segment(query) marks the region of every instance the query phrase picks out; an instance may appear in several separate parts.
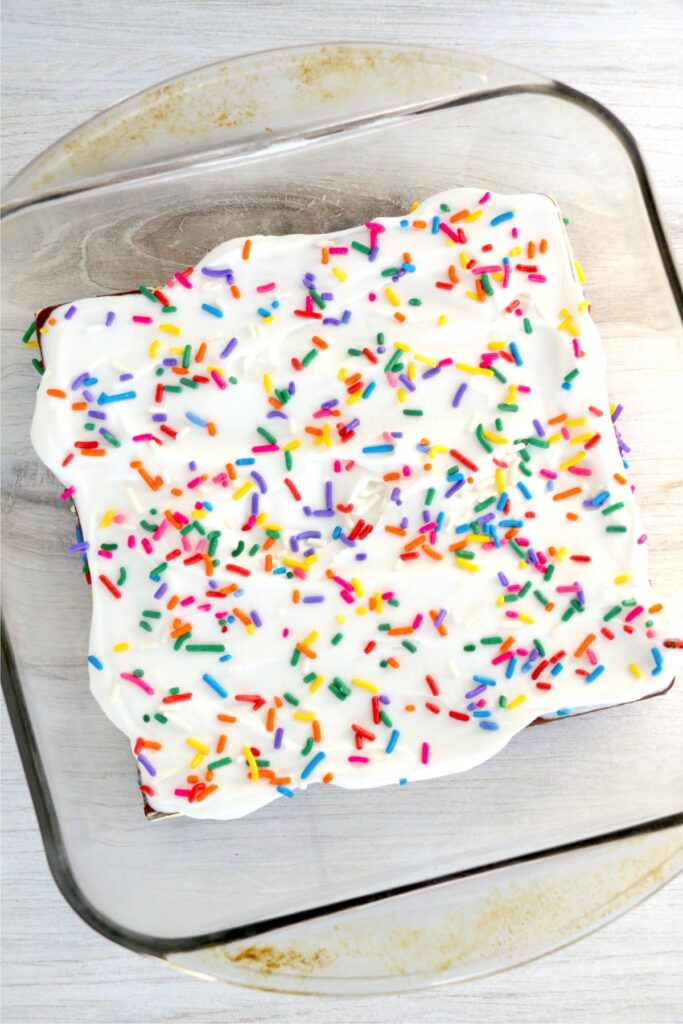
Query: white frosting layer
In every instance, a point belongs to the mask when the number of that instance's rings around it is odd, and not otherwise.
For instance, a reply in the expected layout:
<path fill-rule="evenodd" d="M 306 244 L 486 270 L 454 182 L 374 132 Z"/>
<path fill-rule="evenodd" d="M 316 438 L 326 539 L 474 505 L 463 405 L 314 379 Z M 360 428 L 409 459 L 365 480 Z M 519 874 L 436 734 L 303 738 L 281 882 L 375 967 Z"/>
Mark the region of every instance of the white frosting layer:
<path fill-rule="evenodd" d="M 610 419 L 604 353 L 576 275 L 557 208 L 547 196 L 489 196 L 462 188 L 429 199 L 408 215 L 324 237 L 300 235 L 233 240 L 217 247 L 190 273 L 176 275 L 155 300 L 151 293 L 87 299 L 56 309 L 40 336 L 45 365 L 32 428 L 33 445 L 76 502 L 94 585 L 89 684 L 106 715 L 130 737 L 150 804 L 159 811 L 220 818 L 236 817 L 323 779 L 351 789 L 425 779 L 471 768 L 490 757 L 536 717 L 630 701 L 667 688 L 680 652 L 663 646 L 674 627 L 649 586 L 641 524 Z"/>

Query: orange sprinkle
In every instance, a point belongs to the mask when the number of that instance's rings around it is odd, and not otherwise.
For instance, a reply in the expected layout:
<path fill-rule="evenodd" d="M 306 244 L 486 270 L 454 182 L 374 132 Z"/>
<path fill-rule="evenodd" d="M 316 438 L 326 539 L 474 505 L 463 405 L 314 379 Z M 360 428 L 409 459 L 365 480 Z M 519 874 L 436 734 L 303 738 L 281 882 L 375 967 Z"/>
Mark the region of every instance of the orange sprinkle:
<path fill-rule="evenodd" d="M 81 449 L 81 455 L 86 456 L 92 457 L 103 456 L 107 454 L 104 449 L 97 448 L 97 449 Z"/>
<path fill-rule="evenodd" d="M 422 545 L 426 544 L 426 537 L 423 535 L 421 535 L 416 538 L 410 542 L 405 545 L 403 550 L 406 552 L 409 552 Z"/>
<path fill-rule="evenodd" d="M 240 621 L 243 625 L 247 626 L 252 624 L 250 618 L 238 608 L 233 608 L 233 613 Z"/>
<path fill-rule="evenodd" d="M 451 282 L 455 284 L 459 283 L 459 278 L 457 274 L 456 269 L 454 265 L 450 265 L 448 268 L 448 277 Z"/>
<path fill-rule="evenodd" d="M 483 285 L 479 276 L 477 276 L 475 286 L 477 297 L 480 302 L 484 302 L 486 298 L 486 293 L 484 292 Z"/>
<path fill-rule="evenodd" d="M 414 712 L 415 710 L 415 705 L 411 704 L 407 704 L 404 709 L 408 712 Z"/>
<path fill-rule="evenodd" d="M 227 472 L 230 480 L 234 481 L 236 478 L 236 472 L 234 467 L 232 463 L 226 463 L 225 466 Z"/>
<path fill-rule="evenodd" d="M 571 521 L 575 521 L 579 519 L 579 517 L 577 513 L 572 512 L 568 512 L 567 514 L 566 512 L 566 518 Z"/>
<path fill-rule="evenodd" d="M 548 420 L 548 425 L 554 425 L 562 422 L 567 419 L 567 414 L 563 413 Z"/>
<path fill-rule="evenodd" d="M 216 716 L 219 721 L 231 724 L 234 724 L 237 720 L 235 716 L 227 715 L 229 714 L 220 713 Z"/>
<path fill-rule="evenodd" d="M 553 501 L 559 501 L 575 495 L 581 493 L 581 487 L 575 487 L 558 493 L 553 495 Z"/>
<path fill-rule="evenodd" d="M 296 649 L 298 650 L 307 657 L 313 659 L 317 657 L 317 654 L 310 648 L 301 643 L 296 644 Z"/>
<path fill-rule="evenodd" d="M 540 243 L 539 248 L 540 253 L 545 253 L 547 250 L 547 244 L 548 246 L 547 239 L 543 238 Z"/>
<path fill-rule="evenodd" d="M 470 214 L 470 210 L 464 209 L 454 214 L 450 217 L 450 223 L 455 223 L 460 220 L 465 219 Z"/>
<path fill-rule="evenodd" d="M 627 484 L 627 479 L 622 475 L 619 473 L 615 473 L 614 475 L 614 479 L 619 483 L 623 485 Z"/>
<path fill-rule="evenodd" d="M 249 259 L 251 248 L 251 239 L 246 239 L 243 245 L 242 252 L 242 259 L 246 261 Z"/>
<path fill-rule="evenodd" d="M 328 343 L 318 336 L 313 336 L 311 340 L 313 345 L 322 350 L 326 350 L 329 346 Z"/>
<path fill-rule="evenodd" d="M 202 801 L 212 793 L 218 789 L 218 786 L 215 784 L 211 784 L 196 796 L 197 802 Z"/>
<path fill-rule="evenodd" d="M 300 600 L 301 595 L 299 590 L 298 589 L 294 589 L 292 593 L 292 603 L 297 604 L 301 601 Z"/>
<path fill-rule="evenodd" d="M 211 421 L 207 421 L 207 431 L 210 436 L 216 436 L 216 425 Z"/>
<path fill-rule="evenodd" d="M 321 255 L 321 261 L 323 265 L 329 264 L 329 251 L 327 247 L 323 247 Z"/>
<path fill-rule="evenodd" d="M 322 738 L 321 729 L 319 721 L 316 718 L 312 723 L 312 732 L 315 743 L 320 743 Z"/>
<path fill-rule="evenodd" d="M 532 259 L 535 255 L 535 245 L 533 241 L 529 241 L 527 248 L 527 257 Z"/>
<path fill-rule="evenodd" d="M 218 738 L 216 749 L 216 753 L 220 754 L 224 751 L 226 744 L 227 738 L 225 734 L 221 733 Z"/>
<path fill-rule="evenodd" d="M 596 639 L 595 634 L 588 634 L 582 642 L 577 648 L 574 655 L 577 658 L 581 657 L 585 652 L 593 641 Z"/>
<path fill-rule="evenodd" d="M 423 545 L 423 552 L 431 558 L 435 560 L 442 560 L 443 555 L 437 551 L 427 544 Z"/>
<path fill-rule="evenodd" d="M 388 665 L 397 670 L 400 666 L 398 661 L 392 656 L 386 659 Z"/>
<path fill-rule="evenodd" d="M 236 299 L 241 298 L 241 294 L 239 289 L 237 285 L 233 284 L 230 289 L 232 296 Z"/>
<path fill-rule="evenodd" d="M 87 408 L 87 402 L 74 402 L 71 407 L 73 411 L 81 411 Z"/>
<path fill-rule="evenodd" d="M 503 643 L 500 648 L 500 653 L 504 653 L 515 643 L 514 637 L 508 637 Z"/>
<path fill-rule="evenodd" d="M 407 536 L 407 531 L 401 528 L 389 525 L 384 526 L 385 532 L 386 532 L 400 536 Z"/>
<path fill-rule="evenodd" d="M 177 595 L 173 595 L 167 603 L 167 610 L 173 610 L 179 602 L 179 598 Z"/>
<path fill-rule="evenodd" d="M 48 388 L 46 393 L 52 397 L 65 398 L 67 397 L 67 393 L 60 389 L 52 388 Z"/>
<path fill-rule="evenodd" d="M 662 610 L 663 606 L 661 603 L 656 603 L 648 608 L 648 612 L 652 614 L 656 613 Z"/>
<path fill-rule="evenodd" d="M 275 708 L 271 707 L 268 711 L 266 721 L 266 729 L 269 733 L 274 731 L 275 717 Z"/>
<path fill-rule="evenodd" d="M 406 626 L 404 627 L 396 627 L 392 628 L 387 631 L 387 635 L 391 636 L 406 635 L 411 635 L 414 631 L 412 626 Z"/>
<path fill-rule="evenodd" d="M 382 479 L 386 482 L 394 481 L 400 479 L 400 474 L 397 472 L 391 472 L 384 475 Z"/>
<path fill-rule="evenodd" d="M 333 780 L 334 776 L 332 772 L 328 772 L 322 777 L 322 781 L 324 784 L 328 784 Z"/>
<path fill-rule="evenodd" d="M 191 623 L 185 623 L 187 624 L 182 624 L 170 633 L 171 638 L 176 639 L 181 636 L 185 635 L 191 632 L 192 628 Z"/>
<path fill-rule="evenodd" d="M 195 356 L 195 360 L 197 363 L 201 362 L 206 352 L 206 342 L 203 341 L 198 348 Z"/>
<path fill-rule="evenodd" d="M 417 229 L 423 229 L 427 227 L 427 222 L 422 220 L 414 220 L 412 226 Z"/>
<path fill-rule="evenodd" d="M 394 319 L 398 321 L 399 322 L 404 322 L 406 318 L 404 314 L 395 311 L 394 315 Z"/>
<path fill-rule="evenodd" d="M 273 568 L 273 556 L 269 553 L 267 553 L 264 562 L 264 570 L 267 572 L 271 572 Z M 269 540 L 273 540 L 270 537 Z"/>
<path fill-rule="evenodd" d="M 212 559 L 207 553 L 203 553 L 203 557 L 205 568 L 205 575 L 208 577 L 212 577 L 214 568 Z"/>

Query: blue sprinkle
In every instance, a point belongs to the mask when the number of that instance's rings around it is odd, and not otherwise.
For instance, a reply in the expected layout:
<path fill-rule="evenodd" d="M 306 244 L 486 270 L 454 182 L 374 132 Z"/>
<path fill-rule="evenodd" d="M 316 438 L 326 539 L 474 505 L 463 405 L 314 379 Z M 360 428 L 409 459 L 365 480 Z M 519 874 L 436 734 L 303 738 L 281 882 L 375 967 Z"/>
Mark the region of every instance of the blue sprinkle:
<path fill-rule="evenodd" d="M 206 427 L 207 421 L 204 420 L 197 415 L 191 412 L 187 412 L 186 417 L 189 421 L 201 427 Z"/>
<path fill-rule="evenodd" d="M 294 798 L 294 792 L 290 789 L 283 785 L 278 785 L 276 788 L 278 792 L 279 792 L 284 796 L 290 798 Z"/>
<path fill-rule="evenodd" d="M 515 362 L 517 366 L 522 366 L 523 362 L 517 345 L 514 341 L 509 344 L 510 353 L 513 357 Z"/>
<path fill-rule="evenodd" d="M 496 681 L 488 677 L 478 675 L 474 675 L 472 677 L 475 682 L 482 683 L 488 686 L 496 686 Z"/>
<path fill-rule="evenodd" d="M 507 665 L 505 674 L 507 679 L 511 679 L 514 674 L 517 659 L 513 657 L 514 658 L 509 659 Z"/>
<path fill-rule="evenodd" d="M 367 399 L 372 394 L 376 387 L 376 381 L 370 381 L 364 390 L 362 394 L 362 399 Z"/>
<path fill-rule="evenodd" d="M 497 723 L 491 720 L 483 720 L 478 723 L 479 727 L 486 730 L 493 731 L 498 730 L 499 726 Z"/>
<path fill-rule="evenodd" d="M 247 465 L 253 465 L 257 460 L 253 457 L 243 457 L 245 458 L 236 459 L 235 464 L 240 466 Z"/>
<path fill-rule="evenodd" d="M 409 220 L 407 219 L 401 219 L 399 223 L 399 226 L 404 228 L 409 227 Z"/>
<path fill-rule="evenodd" d="M 658 675 L 662 670 L 663 666 L 662 657 L 659 651 L 655 646 L 651 650 L 652 655 L 655 663 L 655 667 L 652 671 L 651 675 Z"/>
<path fill-rule="evenodd" d="M 271 318 L 272 314 L 269 310 L 262 307 L 259 307 L 257 311 L 260 316 L 266 319 Z M 222 317 L 222 312 L 221 315 Z"/>
<path fill-rule="evenodd" d="M 472 712 L 473 717 L 482 719 L 491 717 L 491 712 L 487 710 L 478 710 Z"/>
<path fill-rule="evenodd" d="M 202 678 L 221 698 L 228 698 L 228 692 L 212 677 L 207 673 L 202 676 Z"/>
<path fill-rule="evenodd" d="M 605 665 L 598 665 L 590 674 L 585 677 L 586 683 L 592 683 L 596 679 L 603 673 L 605 669 Z"/>
<path fill-rule="evenodd" d="M 400 733 L 397 729 L 393 729 L 386 748 L 386 753 L 388 754 L 392 753 L 395 748 L 399 738 Z"/>
<path fill-rule="evenodd" d="M 563 717 L 569 715 L 571 712 L 569 708 L 560 708 L 562 709 L 558 709 L 556 713 L 558 717 Z"/>
<path fill-rule="evenodd" d="M 307 763 L 301 773 L 301 780 L 308 778 L 313 771 L 317 766 L 326 756 L 325 752 L 320 751 Z"/>
<path fill-rule="evenodd" d="M 211 305 L 207 303 L 203 303 L 201 307 L 204 311 L 215 317 L 219 318 L 223 318 L 223 311 L 219 308 L 215 306 Z"/>
<path fill-rule="evenodd" d="M 553 676 L 557 676 L 564 670 L 564 666 L 562 662 L 557 662 L 553 667 L 550 674 Z"/>
<path fill-rule="evenodd" d="M 104 667 L 103 663 L 94 655 L 88 655 L 87 659 L 89 663 L 93 665 L 97 670 L 102 671 Z"/>
<path fill-rule="evenodd" d="M 520 480 L 517 484 L 518 488 L 524 497 L 528 500 L 530 500 L 532 496 L 529 490 L 525 484 Z"/>
<path fill-rule="evenodd" d="M 514 217 L 514 211 L 509 211 L 504 213 L 500 214 L 493 218 L 490 222 L 490 226 L 496 226 L 499 224 L 509 220 Z"/>
<path fill-rule="evenodd" d="M 102 392 L 98 398 L 98 404 L 100 405 L 129 400 L 136 398 L 137 396 L 135 390 L 121 393 L 109 395 L 103 392 Z"/>
<path fill-rule="evenodd" d="M 362 448 L 362 453 L 367 454 L 383 453 L 392 452 L 396 449 L 392 444 L 384 444 L 380 445 L 367 446 Z"/>
<path fill-rule="evenodd" d="M 431 229 L 431 233 L 434 235 L 438 234 L 439 229 L 440 219 L 437 215 L 432 218 Z"/>

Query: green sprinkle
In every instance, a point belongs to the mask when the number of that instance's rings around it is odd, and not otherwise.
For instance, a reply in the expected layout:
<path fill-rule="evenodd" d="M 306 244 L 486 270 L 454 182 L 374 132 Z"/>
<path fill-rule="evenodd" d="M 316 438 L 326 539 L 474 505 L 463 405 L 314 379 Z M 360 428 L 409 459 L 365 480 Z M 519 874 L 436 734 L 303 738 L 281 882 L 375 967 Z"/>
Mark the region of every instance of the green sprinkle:
<path fill-rule="evenodd" d="M 283 693 L 283 698 L 290 704 L 294 706 L 298 706 L 301 702 L 295 696 L 288 692 Z"/>
<path fill-rule="evenodd" d="M 331 644 L 335 646 L 341 641 L 343 637 L 343 633 L 338 633 L 331 639 Z"/>
<path fill-rule="evenodd" d="M 524 549 L 513 539 L 509 540 L 509 545 L 516 554 L 520 557 L 526 559 L 526 553 Z"/>
<path fill-rule="evenodd" d="M 189 634 L 184 634 L 177 638 L 174 644 L 174 651 L 179 651 L 182 647 L 185 642 L 191 637 L 191 633 Z"/>
<path fill-rule="evenodd" d="M 504 374 L 500 371 L 494 366 L 488 367 L 490 368 L 494 377 L 501 383 L 507 383 L 507 379 Z"/>
<path fill-rule="evenodd" d="M 538 652 L 541 657 L 545 657 L 545 649 L 542 643 L 539 639 L 534 639 L 533 642 Z"/>
<path fill-rule="evenodd" d="M 354 240 L 351 243 L 351 247 L 362 253 L 366 255 L 370 254 L 371 250 L 368 246 Z"/>
<path fill-rule="evenodd" d="M 460 550 L 455 552 L 456 558 L 467 559 L 465 560 L 470 560 L 474 559 L 475 555 L 473 551 L 464 550 Z"/>
<path fill-rule="evenodd" d="M 326 304 L 322 297 L 318 292 L 313 289 L 309 289 L 309 293 L 312 298 L 316 304 L 320 309 L 326 309 Z"/>
<path fill-rule="evenodd" d="M 300 660 L 301 654 L 298 648 L 295 647 L 293 651 L 292 656 L 290 660 L 290 666 L 296 666 Z"/>
<path fill-rule="evenodd" d="M 29 342 L 33 334 L 36 329 L 36 322 L 34 319 L 24 333 L 22 339 L 23 343 Z"/>
<path fill-rule="evenodd" d="M 154 718 L 156 720 L 162 724 L 166 724 L 168 720 L 163 714 L 158 712 L 159 713 L 155 713 Z"/>
<path fill-rule="evenodd" d="M 148 299 L 153 302 L 157 304 L 157 298 L 150 289 L 143 285 L 139 285 L 139 292 Z"/>
<path fill-rule="evenodd" d="M 192 389 L 197 389 L 199 386 L 199 384 L 190 378 L 182 377 L 180 380 L 180 384 Z"/>
<path fill-rule="evenodd" d="M 114 543 L 103 544 L 104 543 L 99 546 L 104 550 L 113 551 L 118 549 L 118 544 Z"/>
<path fill-rule="evenodd" d="M 408 300 L 408 304 L 412 306 L 416 306 L 417 307 L 422 305 L 422 300 L 418 299 L 420 298 L 413 297 Z"/>
<path fill-rule="evenodd" d="M 500 645 L 503 641 L 502 637 L 496 636 L 490 637 L 482 637 L 479 642 L 484 645 Z M 472 648 L 474 650 L 474 644 Z"/>
<path fill-rule="evenodd" d="M 37 373 L 42 376 L 45 371 L 45 366 L 36 358 L 32 358 L 32 364 Z"/>
<path fill-rule="evenodd" d="M 488 498 L 483 500 L 474 506 L 474 511 L 478 513 L 482 511 L 487 508 L 498 500 L 496 496 L 492 496 Z"/>
<path fill-rule="evenodd" d="M 381 272 L 381 277 L 390 277 L 394 276 L 399 272 L 399 268 L 392 267 L 386 269 Z"/>
<path fill-rule="evenodd" d="M 430 487 L 427 492 L 425 497 L 425 501 L 424 503 L 426 507 L 430 506 L 435 496 L 436 492 L 435 487 Z"/>
<path fill-rule="evenodd" d="M 391 720 L 385 711 L 381 709 L 379 716 L 381 722 L 388 728 L 393 728 L 393 724 Z"/>
<path fill-rule="evenodd" d="M 293 461 L 292 456 L 290 451 L 285 451 L 284 455 L 286 470 L 291 471 L 293 467 Z"/>
<path fill-rule="evenodd" d="M 483 273 L 480 278 L 483 288 L 486 294 L 493 297 L 494 291 L 489 280 L 488 274 Z"/>
<path fill-rule="evenodd" d="M 493 453 L 493 447 L 487 440 L 483 435 L 483 426 L 480 422 L 475 431 L 477 439 L 485 450 L 489 453 Z"/>
<path fill-rule="evenodd" d="M 463 650 L 467 652 L 472 652 L 476 650 L 476 644 L 465 644 Z"/>
<path fill-rule="evenodd" d="M 612 525 L 606 527 L 606 532 L 617 533 L 627 533 L 627 527 L 622 525 Z"/>
<path fill-rule="evenodd" d="M 403 409 L 403 415 L 408 416 L 412 416 L 419 417 L 423 415 L 423 411 L 419 409 Z"/>
<path fill-rule="evenodd" d="M 556 568 L 555 565 L 550 564 L 548 567 L 544 575 L 544 581 L 548 582 L 551 580 Z"/>
<path fill-rule="evenodd" d="M 300 364 L 304 367 L 308 366 L 313 359 L 318 355 L 318 348 L 313 348 L 303 357 Z"/>
<path fill-rule="evenodd" d="M 94 431 L 95 427 L 95 423 L 93 423 L 88 422 L 84 424 L 84 429 L 90 431 Z"/>
<path fill-rule="evenodd" d="M 207 769 L 212 771 L 229 764 L 231 764 L 233 759 L 230 757 L 224 757 L 212 762 L 207 765 Z"/>
<path fill-rule="evenodd" d="M 413 643 L 407 640 L 402 641 L 402 646 L 406 649 L 411 653 L 415 653 L 417 650 L 417 646 Z"/>
<path fill-rule="evenodd" d="M 163 306 L 162 308 L 162 312 L 166 314 L 173 313 L 177 311 L 177 307 L 172 305 L 167 305 L 169 306 Z"/>
<path fill-rule="evenodd" d="M 545 607 L 550 602 L 541 591 L 537 589 L 534 589 L 533 594 L 541 604 Z"/>
<path fill-rule="evenodd" d="M 164 561 L 152 570 L 149 574 L 151 578 L 161 575 L 167 568 L 167 562 Z"/>
<path fill-rule="evenodd" d="M 152 632 L 152 626 L 147 622 L 143 620 L 142 619 L 139 623 L 139 627 L 144 629 L 144 630 L 148 632 Z"/>
<path fill-rule="evenodd" d="M 221 653 L 225 651 L 225 645 L 221 644 L 208 644 L 188 644 L 186 648 L 187 652 L 212 652 Z"/>
<path fill-rule="evenodd" d="M 563 379 L 565 383 L 569 383 L 578 376 L 580 372 L 578 368 L 575 368 L 569 372 Z"/>
<path fill-rule="evenodd" d="M 144 610 L 142 613 L 143 617 L 148 618 L 157 619 L 161 619 L 161 612 L 154 610 Z"/>
<path fill-rule="evenodd" d="M 502 708 L 506 708 L 507 706 L 507 698 L 503 695 L 502 694 L 499 698 L 498 702 L 498 706 Z"/>
<path fill-rule="evenodd" d="M 117 448 L 121 447 L 121 442 L 112 434 L 108 431 L 103 428 L 102 427 L 101 432 L 102 436 L 112 445 Z"/>
<path fill-rule="evenodd" d="M 311 672 L 306 675 L 303 678 L 304 683 L 311 684 L 317 677 L 316 672 Z"/>
<path fill-rule="evenodd" d="M 564 613 L 561 618 L 562 621 L 565 622 L 569 620 L 573 616 L 575 612 L 575 608 L 571 605 Z"/>
<path fill-rule="evenodd" d="M 533 330 L 531 323 L 528 317 L 524 317 L 523 322 L 524 330 L 526 334 L 532 334 Z"/>
<path fill-rule="evenodd" d="M 178 385 L 164 385 L 164 392 L 176 393 L 180 393 L 183 389 Z"/>
<path fill-rule="evenodd" d="M 301 750 L 301 754 L 304 758 L 310 753 L 313 747 L 314 742 L 313 737 L 309 737 L 304 746 Z"/>
<path fill-rule="evenodd" d="M 118 587 L 122 586 L 125 582 L 127 577 L 127 571 L 125 567 L 121 567 L 118 578 L 117 583 Z"/>
<path fill-rule="evenodd" d="M 339 700 L 344 700 L 351 694 L 351 690 L 340 678 L 335 678 L 331 684 L 329 684 L 328 688 Z"/>
<path fill-rule="evenodd" d="M 624 507 L 624 502 L 617 502 L 602 510 L 601 511 L 602 515 L 608 515 Z"/>

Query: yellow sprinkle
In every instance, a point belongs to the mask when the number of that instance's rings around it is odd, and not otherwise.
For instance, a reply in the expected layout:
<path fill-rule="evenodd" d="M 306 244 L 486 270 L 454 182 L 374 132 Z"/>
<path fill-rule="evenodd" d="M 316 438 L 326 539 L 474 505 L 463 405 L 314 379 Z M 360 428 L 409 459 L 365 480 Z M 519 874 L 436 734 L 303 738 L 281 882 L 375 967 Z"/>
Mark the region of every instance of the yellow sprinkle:
<path fill-rule="evenodd" d="M 628 582 L 629 578 L 629 574 L 622 574 L 615 577 L 613 582 L 616 584 L 622 584 Z"/>
<path fill-rule="evenodd" d="M 272 394 L 272 381 L 270 375 L 267 373 L 263 373 L 263 385 L 265 393 L 269 395 Z"/>
<path fill-rule="evenodd" d="M 298 561 L 290 558 L 282 558 L 282 564 L 287 567 L 299 569 L 307 572 L 309 567 L 305 562 Z"/>
<path fill-rule="evenodd" d="M 293 714 L 293 718 L 300 721 L 314 721 L 316 717 L 315 713 L 313 712 L 298 711 Z"/>
<path fill-rule="evenodd" d="M 562 440 L 562 436 L 560 433 L 556 433 L 547 437 L 548 444 L 554 444 Z"/>
<path fill-rule="evenodd" d="M 282 446 L 282 451 L 289 451 L 294 450 L 300 446 L 301 442 L 295 439 Z"/>
<path fill-rule="evenodd" d="M 126 651 L 129 649 L 129 644 L 126 642 L 122 642 L 114 645 L 113 650 L 118 653 Z"/>
<path fill-rule="evenodd" d="M 329 423 L 325 423 L 322 430 L 322 435 L 321 440 L 323 444 L 327 447 L 332 447 L 333 442 L 332 437 L 330 431 L 330 427 Z M 362 392 L 358 392 L 359 395 Z"/>
<path fill-rule="evenodd" d="M 456 565 L 461 569 L 470 572 L 475 572 L 479 571 L 479 566 L 474 562 L 470 561 L 460 558 L 456 558 L 455 561 Z"/>
<path fill-rule="evenodd" d="M 505 401 L 505 404 L 514 404 L 517 394 L 517 387 L 514 385 L 510 385 L 508 391 Z"/>
<path fill-rule="evenodd" d="M 641 678 L 642 674 L 638 666 L 634 663 L 630 663 L 628 667 L 633 676 L 637 679 Z"/>
<path fill-rule="evenodd" d="M 363 390 L 359 390 L 348 396 L 346 403 L 348 405 L 354 404 L 362 398 Z"/>
<path fill-rule="evenodd" d="M 499 596 L 496 600 L 496 605 L 500 607 L 504 606 L 504 598 L 503 596 Z"/>
<path fill-rule="evenodd" d="M 411 205 L 409 209 L 409 213 L 411 213 L 415 211 L 418 207 L 419 203 L 416 199 Z"/>
<path fill-rule="evenodd" d="M 414 362 L 411 361 L 408 365 L 407 370 L 407 375 L 408 379 L 412 381 L 415 379 L 415 375 L 416 371 Z"/>
<path fill-rule="evenodd" d="M 254 757 L 249 747 L 246 744 L 243 748 L 243 752 L 249 766 L 250 772 L 250 777 L 252 781 L 257 781 L 259 777 L 259 770 Z"/>
<path fill-rule="evenodd" d="M 447 322 L 447 317 L 443 314 L 441 315 L 440 315 L 437 321 L 438 326 L 442 326 L 446 324 Z"/>
<path fill-rule="evenodd" d="M 499 495 L 503 493 L 505 488 L 503 471 L 501 467 L 497 467 L 495 471 L 495 479 L 497 491 Z"/>
<path fill-rule="evenodd" d="M 347 275 L 338 267 L 334 267 L 332 271 L 333 275 L 341 282 L 346 281 Z"/>
<path fill-rule="evenodd" d="M 395 307 L 400 306 L 400 300 L 398 296 L 394 290 L 390 287 L 385 287 L 384 291 L 391 304 Z"/>
<path fill-rule="evenodd" d="M 470 299 L 479 302 L 480 300 L 480 296 L 475 293 L 471 291 L 466 291 L 465 295 Z"/>
<path fill-rule="evenodd" d="M 415 354 L 414 359 L 431 367 L 435 367 L 437 365 L 437 361 L 433 359 L 423 355 Z"/>
<path fill-rule="evenodd" d="M 562 425 L 567 428 L 572 428 L 578 426 L 584 426 L 587 421 L 585 418 L 575 418 L 577 419 L 566 420 Z"/>
<path fill-rule="evenodd" d="M 324 682 L 325 677 L 319 674 L 313 681 L 310 686 L 310 692 L 315 693 L 321 687 Z"/>
<path fill-rule="evenodd" d="M 466 252 L 462 251 L 460 254 L 460 262 L 462 269 L 466 269 L 467 265 L 469 261 L 469 257 Z"/>
<path fill-rule="evenodd" d="M 367 614 L 368 610 L 367 608 L 363 607 L 357 607 L 356 610 L 356 614 L 360 616 L 363 616 Z"/>
<path fill-rule="evenodd" d="M 254 520 L 255 525 L 260 525 L 265 521 L 267 513 L 263 512 L 259 514 L 259 516 Z"/>
<path fill-rule="evenodd" d="M 100 529 L 106 527 L 112 522 L 114 513 L 112 509 L 108 509 L 99 525 L 100 525 Z"/>
<path fill-rule="evenodd" d="M 303 646 L 309 647 L 317 640 L 318 636 L 318 632 L 314 630 L 305 638 L 303 642 Z"/>
<path fill-rule="evenodd" d="M 347 374 L 347 370 L 345 367 L 341 367 L 338 372 L 337 377 L 339 381 L 343 382 L 345 379 Z"/>
<path fill-rule="evenodd" d="M 362 586 L 359 580 L 352 576 L 350 581 L 353 587 L 355 592 L 358 597 L 364 597 L 364 592 Z"/>
<path fill-rule="evenodd" d="M 502 341 L 495 340 L 491 341 L 487 344 L 487 348 L 492 351 L 500 351 L 506 347 L 506 343 Z"/>
<path fill-rule="evenodd" d="M 590 300 L 586 298 L 586 299 L 582 300 L 579 304 L 577 308 L 579 312 L 583 312 L 588 308 L 590 304 Z"/>
<path fill-rule="evenodd" d="M 582 267 L 578 259 L 574 259 L 574 262 L 577 273 L 579 284 L 586 284 L 586 278 Z"/>
<path fill-rule="evenodd" d="M 558 550 L 557 555 L 557 560 L 559 561 L 563 561 L 566 556 L 567 552 L 567 547 L 563 547 Z"/>
<path fill-rule="evenodd" d="M 205 517 L 207 513 L 203 507 L 202 509 L 192 509 L 192 517 L 195 519 L 200 519 Z"/>
<path fill-rule="evenodd" d="M 484 544 L 491 542 L 491 538 L 489 535 L 479 534 L 469 534 L 466 539 L 469 544 L 471 542 Z"/>
<path fill-rule="evenodd" d="M 378 614 L 382 612 L 383 604 L 382 594 L 378 591 L 375 596 L 375 610 Z"/>
<path fill-rule="evenodd" d="M 571 458 L 559 464 L 559 470 L 565 470 L 579 463 L 585 456 L 585 451 L 581 451 Z"/>
<path fill-rule="evenodd" d="M 522 251 L 521 247 L 517 246 L 513 246 L 515 247 L 511 248 L 508 255 L 511 257 L 515 257 L 519 255 Z"/>
<path fill-rule="evenodd" d="M 149 351 L 149 357 L 152 359 L 156 358 L 157 353 L 158 349 L 160 343 L 158 339 L 154 339 L 150 346 Z"/>
<path fill-rule="evenodd" d="M 519 620 L 529 624 L 535 624 L 535 619 L 527 614 L 519 613 L 518 618 Z"/>
<path fill-rule="evenodd" d="M 493 376 L 493 371 L 490 369 L 471 365 L 459 362 L 455 363 L 456 368 L 464 372 L 475 375 Z"/>
<path fill-rule="evenodd" d="M 38 342 L 36 341 L 32 341 L 25 343 L 24 347 L 29 348 L 38 348 L 40 347 Z M 48 333 L 46 332 L 42 332 L 41 330 L 41 333 Z"/>
<path fill-rule="evenodd" d="M 526 699 L 526 694 L 518 694 L 516 697 L 507 703 L 507 709 L 510 710 L 515 708 L 521 705 Z"/>
<path fill-rule="evenodd" d="M 187 745 L 188 745 L 200 753 L 204 755 L 209 754 L 209 747 L 197 740 L 189 736 L 186 740 Z"/>
<path fill-rule="evenodd" d="M 475 221 L 480 218 L 483 214 L 483 208 L 470 214 L 464 218 L 465 223 L 471 223 Z"/>
<path fill-rule="evenodd" d="M 159 324 L 158 328 L 159 330 L 176 336 L 181 334 L 181 329 L 176 325 L 168 323 L 163 324 Z"/>
<path fill-rule="evenodd" d="M 437 454 L 447 453 L 449 449 L 442 445 L 432 445 L 429 451 L 429 457 L 432 458 Z"/>
<path fill-rule="evenodd" d="M 397 399 L 399 403 L 403 403 L 406 401 L 407 395 L 405 388 L 399 388 L 396 393 Z"/>
<path fill-rule="evenodd" d="M 378 687 L 371 683 L 367 681 L 357 678 L 351 678 L 351 684 L 359 688 L 364 689 L 372 693 L 378 693 L 379 691 Z"/>
<path fill-rule="evenodd" d="M 282 530 L 282 526 L 280 524 L 272 523 L 264 523 L 263 528 L 265 531 L 271 530 L 276 532 L 280 532 Z M 262 516 L 258 516 L 257 523 L 261 524 Z"/>
<path fill-rule="evenodd" d="M 338 624 L 342 625 L 345 624 L 346 620 L 346 616 L 340 613 L 335 615 L 335 620 Z"/>
<path fill-rule="evenodd" d="M 243 497 L 246 494 L 253 488 L 253 481 L 248 480 L 233 494 L 233 500 L 236 501 Z"/>
<path fill-rule="evenodd" d="M 497 434 L 495 434 L 483 428 L 482 433 L 485 438 L 493 443 L 498 444 L 509 444 L 509 439 Z"/>

